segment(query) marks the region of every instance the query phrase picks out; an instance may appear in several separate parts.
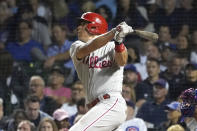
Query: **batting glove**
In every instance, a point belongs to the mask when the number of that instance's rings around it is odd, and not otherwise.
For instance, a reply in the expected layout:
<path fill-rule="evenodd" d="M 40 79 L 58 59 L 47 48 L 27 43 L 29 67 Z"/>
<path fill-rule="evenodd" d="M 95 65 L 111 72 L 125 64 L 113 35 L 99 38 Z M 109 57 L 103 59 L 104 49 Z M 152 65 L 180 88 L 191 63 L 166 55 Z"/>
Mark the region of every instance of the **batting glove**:
<path fill-rule="evenodd" d="M 132 27 L 127 25 L 126 22 L 121 22 L 116 28 L 115 37 L 114 35 L 114 40 L 118 42 L 118 43 L 122 43 L 124 39 L 125 36 L 130 33 L 133 33 L 134 31 Z"/>

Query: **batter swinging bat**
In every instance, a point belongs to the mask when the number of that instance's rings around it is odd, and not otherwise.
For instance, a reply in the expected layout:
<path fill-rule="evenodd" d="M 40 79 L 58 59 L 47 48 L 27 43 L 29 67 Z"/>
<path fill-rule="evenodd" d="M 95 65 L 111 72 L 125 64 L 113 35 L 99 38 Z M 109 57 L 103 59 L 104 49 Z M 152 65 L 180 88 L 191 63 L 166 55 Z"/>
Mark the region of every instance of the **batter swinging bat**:
<path fill-rule="evenodd" d="M 146 39 L 156 42 L 158 39 L 158 34 L 151 32 L 139 30 L 134 30 L 134 34 L 135 34 L 145 39 Z"/>

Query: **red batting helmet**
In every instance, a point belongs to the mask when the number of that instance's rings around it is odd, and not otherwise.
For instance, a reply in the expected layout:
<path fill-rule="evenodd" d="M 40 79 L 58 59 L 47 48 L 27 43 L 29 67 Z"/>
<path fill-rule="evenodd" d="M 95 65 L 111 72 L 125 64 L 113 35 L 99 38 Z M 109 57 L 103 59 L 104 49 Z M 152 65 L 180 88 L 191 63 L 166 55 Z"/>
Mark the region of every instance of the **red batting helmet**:
<path fill-rule="evenodd" d="M 103 33 L 107 32 L 108 28 L 108 25 L 105 19 L 100 15 L 96 13 L 91 12 L 87 12 L 83 14 L 82 14 L 81 18 L 79 19 L 84 20 L 89 22 L 86 29 L 87 29 L 88 32 L 95 35 L 103 34 Z"/>

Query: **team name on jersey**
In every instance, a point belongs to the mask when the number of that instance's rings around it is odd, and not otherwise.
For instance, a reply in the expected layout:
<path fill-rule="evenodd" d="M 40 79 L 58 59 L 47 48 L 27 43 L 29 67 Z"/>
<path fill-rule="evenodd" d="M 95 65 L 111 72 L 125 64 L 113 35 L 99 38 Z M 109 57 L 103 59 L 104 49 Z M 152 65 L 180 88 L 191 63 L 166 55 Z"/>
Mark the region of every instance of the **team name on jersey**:
<path fill-rule="evenodd" d="M 110 60 L 102 60 L 97 56 L 90 56 L 89 58 L 89 56 L 85 58 L 84 57 L 83 62 L 84 64 L 88 64 L 89 66 L 89 68 L 101 68 L 112 67 L 112 61 Z"/>

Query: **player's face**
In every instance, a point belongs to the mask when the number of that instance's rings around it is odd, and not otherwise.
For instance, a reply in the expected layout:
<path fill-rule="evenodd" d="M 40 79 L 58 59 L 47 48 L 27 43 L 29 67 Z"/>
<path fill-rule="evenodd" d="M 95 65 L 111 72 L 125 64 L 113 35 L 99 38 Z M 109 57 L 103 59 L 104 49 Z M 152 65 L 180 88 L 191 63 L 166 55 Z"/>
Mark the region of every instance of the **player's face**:
<path fill-rule="evenodd" d="M 87 37 L 89 36 L 87 30 L 86 32 L 86 27 L 88 23 L 87 22 L 83 22 L 83 21 L 79 23 L 77 29 L 77 31 L 78 39 L 82 41 L 87 42 Z"/>

